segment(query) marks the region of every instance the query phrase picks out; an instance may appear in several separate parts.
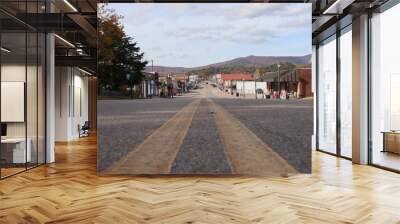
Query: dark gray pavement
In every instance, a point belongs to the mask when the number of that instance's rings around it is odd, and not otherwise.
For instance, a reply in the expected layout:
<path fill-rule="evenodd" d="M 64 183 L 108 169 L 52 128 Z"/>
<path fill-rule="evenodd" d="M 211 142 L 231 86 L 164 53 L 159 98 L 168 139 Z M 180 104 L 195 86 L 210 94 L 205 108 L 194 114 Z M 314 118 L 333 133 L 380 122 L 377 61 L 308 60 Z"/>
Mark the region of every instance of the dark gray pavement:
<path fill-rule="evenodd" d="M 202 99 L 198 109 L 194 116 L 189 130 L 179 151 L 171 169 L 171 173 L 176 174 L 224 174 L 231 173 L 232 171 L 225 153 L 223 145 L 219 136 L 216 124 L 215 124 L 213 115 L 211 112 L 206 100 Z"/>
<path fill-rule="evenodd" d="M 209 88 L 198 94 L 170 99 L 161 99 L 157 98 L 144 100 L 98 100 L 98 170 L 103 171 L 131 151 L 163 124 L 196 98 L 203 98 L 195 114 L 174 161 L 171 165 L 171 174 L 223 174 L 232 172 L 227 156 L 212 113 L 206 99 L 211 98 L 216 104 L 221 106 L 230 113 L 299 172 L 306 173 L 311 173 L 311 138 L 313 126 L 313 105 L 312 100 L 265 100 L 229 98 L 222 98 L 210 93 Z M 156 154 L 153 159 L 158 159 Z"/>
<path fill-rule="evenodd" d="M 245 99 L 221 99 L 215 98 L 213 101 L 222 106 L 231 113 L 251 130 L 255 134 L 275 151 L 291 165 L 300 172 L 307 173 L 311 173 L 311 137 L 313 129 L 313 104 L 312 100 L 267 100 Z"/>
<path fill-rule="evenodd" d="M 126 154 L 131 151 L 155 130 L 163 124 L 181 109 L 194 100 L 191 98 L 165 99 L 153 98 L 155 99 L 137 100 L 98 100 L 98 142 L 97 146 L 98 154 L 98 171 L 102 171 Z"/>

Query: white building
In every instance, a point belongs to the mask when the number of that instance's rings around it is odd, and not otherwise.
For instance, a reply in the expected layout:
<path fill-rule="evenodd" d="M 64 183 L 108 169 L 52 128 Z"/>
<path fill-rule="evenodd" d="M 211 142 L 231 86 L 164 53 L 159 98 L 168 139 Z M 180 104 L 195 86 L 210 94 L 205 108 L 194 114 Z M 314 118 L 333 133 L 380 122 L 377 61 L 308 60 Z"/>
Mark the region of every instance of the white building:
<path fill-rule="evenodd" d="M 257 89 L 262 90 L 265 94 L 267 91 L 267 82 L 251 81 L 236 81 L 236 92 L 240 94 L 241 95 L 245 95 L 247 94 L 254 95 Z"/>

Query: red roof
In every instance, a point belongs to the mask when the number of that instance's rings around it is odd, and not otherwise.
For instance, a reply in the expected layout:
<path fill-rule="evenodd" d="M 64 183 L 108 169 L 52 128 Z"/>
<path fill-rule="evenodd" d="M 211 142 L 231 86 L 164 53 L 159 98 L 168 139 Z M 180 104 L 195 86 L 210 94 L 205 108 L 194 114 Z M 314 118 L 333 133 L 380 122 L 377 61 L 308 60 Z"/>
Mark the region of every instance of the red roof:
<path fill-rule="evenodd" d="M 248 81 L 253 80 L 252 76 L 249 74 L 233 73 L 231 74 L 221 74 L 221 79 L 224 81 L 234 80 L 238 81 L 241 80 Z"/>

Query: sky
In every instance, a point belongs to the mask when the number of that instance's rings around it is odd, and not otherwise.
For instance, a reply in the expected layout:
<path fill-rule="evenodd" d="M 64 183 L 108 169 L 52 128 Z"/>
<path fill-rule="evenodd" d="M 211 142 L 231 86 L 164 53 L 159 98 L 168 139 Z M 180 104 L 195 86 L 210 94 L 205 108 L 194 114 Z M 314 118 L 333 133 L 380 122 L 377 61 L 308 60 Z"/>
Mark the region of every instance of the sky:
<path fill-rule="evenodd" d="M 181 67 L 197 67 L 251 55 L 262 56 L 303 56 L 311 53 L 311 4 L 293 3 L 212 3 L 208 4 L 185 3 L 167 4 L 153 3 L 117 4 L 108 4 L 106 8 L 112 8 L 117 13 L 123 16 L 122 23 L 127 34 L 135 39 L 145 55 L 146 60 L 153 60 L 154 65 Z"/>

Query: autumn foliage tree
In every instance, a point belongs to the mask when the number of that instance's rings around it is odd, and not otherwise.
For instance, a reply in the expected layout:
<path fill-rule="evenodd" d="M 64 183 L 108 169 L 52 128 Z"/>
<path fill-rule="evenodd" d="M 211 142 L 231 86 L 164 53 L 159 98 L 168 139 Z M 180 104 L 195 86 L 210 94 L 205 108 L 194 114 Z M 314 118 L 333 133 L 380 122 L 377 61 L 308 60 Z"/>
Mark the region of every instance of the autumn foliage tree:
<path fill-rule="evenodd" d="M 143 54 L 137 44 L 132 37 L 127 36 L 121 23 L 121 18 L 115 11 L 108 9 L 103 5 L 99 7 L 98 26 L 98 68 L 99 72 L 98 79 L 98 84 L 101 89 L 117 90 L 123 85 L 128 84 L 127 75 L 129 74 L 134 84 L 138 84 L 142 79 L 143 75 L 142 72 L 148 62 L 143 60 Z"/>

